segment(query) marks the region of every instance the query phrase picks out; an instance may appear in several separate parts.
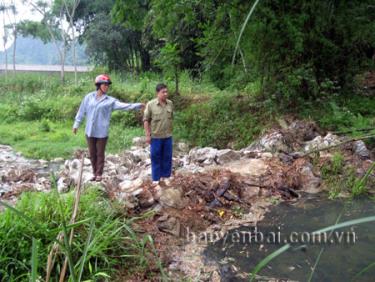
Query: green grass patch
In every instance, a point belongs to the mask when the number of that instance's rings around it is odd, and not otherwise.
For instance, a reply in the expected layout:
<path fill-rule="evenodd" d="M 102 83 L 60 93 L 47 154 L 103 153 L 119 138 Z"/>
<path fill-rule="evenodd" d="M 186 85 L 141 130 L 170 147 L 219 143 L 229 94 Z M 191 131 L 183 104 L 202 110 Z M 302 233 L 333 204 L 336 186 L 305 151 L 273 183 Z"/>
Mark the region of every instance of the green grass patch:
<path fill-rule="evenodd" d="M 84 132 L 84 125 L 82 125 L 76 136 L 72 132 L 72 122 L 67 122 L 63 123 L 43 120 L 40 121 L 4 123 L 0 123 L 0 143 L 11 145 L 15 150 L 21 152 L 25 157 L 40 159 L 40 158 L 48 160 L 59 157 L 70 158 L 75 150 L 79 148 L 87 148 Z M 110 129 L 107 151 L 111 153 L 117 153 L 130 147 L 133 137 L 142 135 L 144 131 L 140 128 L 130 128 L 120 124 L 113 124 Z"/>

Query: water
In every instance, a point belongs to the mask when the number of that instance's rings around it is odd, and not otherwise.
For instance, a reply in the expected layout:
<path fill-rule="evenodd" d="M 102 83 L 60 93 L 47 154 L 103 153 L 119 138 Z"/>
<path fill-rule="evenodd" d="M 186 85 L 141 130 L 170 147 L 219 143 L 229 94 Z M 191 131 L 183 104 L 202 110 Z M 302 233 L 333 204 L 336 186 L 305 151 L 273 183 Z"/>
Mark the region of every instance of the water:
<path fill-rule="evenodd" d="M 314 244 L 310 236 L 310 244 L 306 233 L 335 224 L 341 213 L 340 222 L 363 217 L 375 215 L 375 208 L 374 201 L 364 198 L 350 202 L 342 200 L 333 201 L 327 199 L 326 195 L 322 194 L 318 196 L 303 196 L 304 200 L 294 204 L 283 203 L 273 207 L 262 222 L 258 224 L 257 231 L 262 232 L 264 239 L 262 243 L 260 233 L 255 234 L 255 228 L 245 227 L 231 231 L 226 238 L 226 241 L 222 240 L 210 245 L 205 252 L 207 258 L 222 263 L 221 274 L 224 281 L 249 281 L 238 277 L 238 273 L 251 272 L 257 264 L 266 256 L 284 245 L 283 241 L 291 236 L 294 241 L 304 239 L 305 243 L 292 244 L 292 248 L 273 260 L 259 274 L 268 277 L 301 281 L 307 281 L 318 256 L 323 247 L 324 249 L 311 281 L 375 281 L 375 222 L 366 223 L 350 228 L 340 229 L 329 238 L 326 244 L 323 236 L 320 244 L 317 237 Z M 355 275 L 372 263 L 374 263 L 373 267 L 359 277 Z M 252 232 L 253 236 L 251 240 L 248 232 Z M 282 243 L 277 242 L 280 237 Z"/>

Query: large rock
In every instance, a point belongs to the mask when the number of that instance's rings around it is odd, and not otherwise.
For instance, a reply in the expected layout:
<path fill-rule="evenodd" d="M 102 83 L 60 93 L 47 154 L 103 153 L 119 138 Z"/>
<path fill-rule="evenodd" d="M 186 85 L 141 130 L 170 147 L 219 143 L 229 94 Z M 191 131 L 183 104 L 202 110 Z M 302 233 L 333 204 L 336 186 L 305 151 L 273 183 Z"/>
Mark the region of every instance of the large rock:
<path fill-rule="evenodd" d="M 262 137 L 260 140 L 253 143 L 249 146 L 248 147 L 241 150 L 242 154 L 249 154 L 252 152 L 258 153 L 261 152 L 273 152 L 271 153 L 280 152 L 290 152 L 291 150 L 286 141 L 283 134 L 281 132 L 275 131 Z"/>
<path fill-rule="evenodd" d="M 227 164 L 222 168 L 229 170 L 234 173 L 238 173 L 242 175 L 250 176 L 255 177 L 259 177 L 263 175 L 267 172 L 268 166 L 265 160 L 261 159 L 240 159 L 242 160 L 235 161 Z"/>
<path fill-rule="evenodd" d="M 310 141 L 305 143 L 304 151 L 308 152 L 313 150 L 327 148 L 325 147 L 336 145 L 340 143 L 341 142 L 338 136 L 331 133 L 329 133 L 323 138 L 320 136 L 315 137 L 314 139 Z"/>
<path fill-rule="evenodd" d="M 319 177 L 315 176 L 312 169 L 312 165 L 309 163 L 299 169 L 301 189 L 306 192 L 311 193 L 316 193 L 320 192 L 321 179 Z"/>
<path fill-rule="evenodd" d="M 241 159 L 240 158 L 240 153 L 230 149 L 225 149 L 223 150 L 219 150 L 217 153 L 217 162 L 220 164 L 222 164 L 237 160 Z"/>
<path fill-rule="evenodd" d="M 365 144 L 362 140 L 358 140 L 353 143 L 353 150 L 355 153 L 356 154 L 363 159 L 367 159 L 370 158 L 370 152 L 367 148 Z"/>
<path fill-rule="evenodd" d="M 208 147 L 204 147 L 206 148 L 193 148 L 189 153 L 189 158 L 190 162 L 197 163 L 199 163 L 209 165 L 215 163 L 215 162 L 217 155 L 218 150 L 214 148 Z"/>
<path fill-rule="evenodd" d="M 179 209 L 183 208 L 182 193 L 180 189 L 171 188 L 167 188 L 167 189 L 161 191 L 161 194 L 159 200 L 160 204 L 164 207 L 169 207 Z"/>

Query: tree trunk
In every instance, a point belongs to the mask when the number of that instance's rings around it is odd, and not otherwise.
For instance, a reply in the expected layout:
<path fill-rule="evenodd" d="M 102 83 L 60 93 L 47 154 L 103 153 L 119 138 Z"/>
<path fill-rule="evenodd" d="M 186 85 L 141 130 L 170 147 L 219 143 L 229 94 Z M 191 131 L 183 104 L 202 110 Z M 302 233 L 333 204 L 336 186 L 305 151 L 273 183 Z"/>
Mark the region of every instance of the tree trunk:
<path fill-rule="evenodd" d="M 73 57 L 74 70 L 75 78 L 75 85 L 79 84 L 78 83 L 77 72 L 77 66 L 76 49 L 76 38 L 74 28 L 73 19 L 71 16 L 70 21 L 70 23 L 72 31 L 72 39 Z"/>
<path fill-rule="evenodd" d="M 15 28 L 14 30 L 14 34 L 13 32 L 14 36 L 13 49 L 13 54 L 12 58 L 13 62 L 13 72 L 15 75 L 16 71 L 16 48 L 17 36 L 17 32 Z"/>
<path fill-rule="evenodd" d="M 8 38 L 7 33 L 5 19 L 5 10 L 3 13 L 3 33 L 4 31 L 3 40 L 3 44 L 5 59 L 5 74 L 7 77 L 8 71 L 8 55 L 6 47 L 7 42 Z"/>

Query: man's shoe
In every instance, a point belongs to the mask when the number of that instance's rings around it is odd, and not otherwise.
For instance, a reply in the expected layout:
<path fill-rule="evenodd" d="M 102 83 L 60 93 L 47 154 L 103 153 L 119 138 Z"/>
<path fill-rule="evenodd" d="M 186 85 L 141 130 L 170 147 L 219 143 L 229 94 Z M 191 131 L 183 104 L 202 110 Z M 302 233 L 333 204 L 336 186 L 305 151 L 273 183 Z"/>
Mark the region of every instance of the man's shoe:
<path fill-rule="evenodd" d="M 102 176 L 96 176 L 95 181 L 97 182 L 101 182 L 102 180 Z"/>

